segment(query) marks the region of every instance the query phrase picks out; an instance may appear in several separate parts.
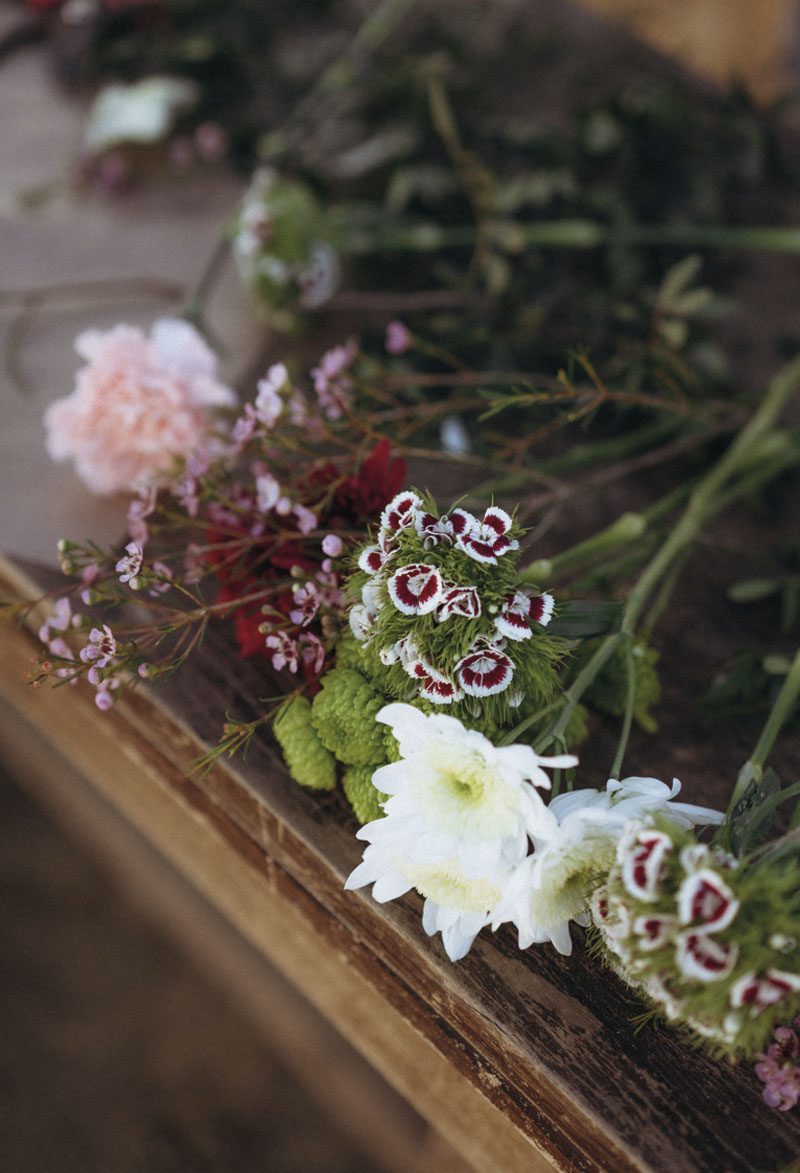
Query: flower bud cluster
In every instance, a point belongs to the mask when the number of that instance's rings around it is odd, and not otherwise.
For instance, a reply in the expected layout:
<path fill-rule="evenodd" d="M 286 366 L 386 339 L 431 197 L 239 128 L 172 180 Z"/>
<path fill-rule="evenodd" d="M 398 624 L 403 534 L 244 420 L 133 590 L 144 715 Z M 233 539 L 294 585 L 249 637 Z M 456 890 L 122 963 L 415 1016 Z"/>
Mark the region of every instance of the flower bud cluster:
<path fill-rule="evenodd" d="M 553 613 L 554 597 L 521 589 L 516 571 L 521 530 L 503 509 L 491 505 L 480 519 L 460 507 L 440 516 L 433 505 L 411 490 L 397 495 L 383 510 L 376 542 L 361 549 L 352 587 L 359 593 L 349 615 L 352 632 L 369 652 L 380 688 L 390 697 L 418 703 L 424 709 L 448 709 L 452 714 L 473 720 L 482 716 L 498 727 L 519 719 L 519 705 L 541 706 L 553 695 L 561 645 L 544 630 Z"/>
<path fill-rule="evenodd" d="M 667 823 L 631 827 L 619 842 L 616 861 L 605 884 L 593 897 L 592 914 L 603 941 L 622 976 L 660 1005 L 669 1020 L 687 1023 L 696 1033 L 731 1055 L 750 1054 L 763 1047 L 775 1025 L 800 1008 L 800 901 L 794 869 L 762 857 L 744 865 L 723 850 L 698 843 L 688 833 Z"/>
<path fill-rule="evenodd" d="M 324 304 L 338 288 L 341 274 L 341 264 L 337 250 L 329 240 L 330 232 L 324 213 L 310 189 L 303 183 L 280 176 L 274 169 L 264 167 L 256 172 L 243 199 L 233 240 L 233 251 L 241 277 L 271 309 L 290 314 L 294 306 L 310 309 Z"/>

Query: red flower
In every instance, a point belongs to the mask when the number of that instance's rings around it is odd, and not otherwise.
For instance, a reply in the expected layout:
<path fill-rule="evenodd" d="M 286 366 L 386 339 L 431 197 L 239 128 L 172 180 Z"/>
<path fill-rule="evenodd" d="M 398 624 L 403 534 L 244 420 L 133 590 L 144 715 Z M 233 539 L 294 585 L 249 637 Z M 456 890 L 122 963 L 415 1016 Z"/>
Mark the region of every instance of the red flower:
<path fill-rule="evenodd" d="M 346 479 L 336 493 L 334 508 L 346 510 L 358 521 L 368 520 L 379 514 L 389 500 L 394 498 L 401 489 L 406 475 L 406 462 L 400 457 L 390 460 L 391 442 L 383 438 L 363 461 L 358 471 Z"/>

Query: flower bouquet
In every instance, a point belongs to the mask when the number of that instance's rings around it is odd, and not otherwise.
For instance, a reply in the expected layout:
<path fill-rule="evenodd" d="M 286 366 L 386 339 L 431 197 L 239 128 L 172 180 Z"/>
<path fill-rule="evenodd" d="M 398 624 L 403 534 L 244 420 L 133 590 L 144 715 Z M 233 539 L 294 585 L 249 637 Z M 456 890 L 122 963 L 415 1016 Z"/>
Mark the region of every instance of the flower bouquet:
<path fill-rule="evenodd" d="M 784 629 L 780 652 L 728 672 L 707 703 L 733 692 L 759 726 L 726 795 L 705 796 L 692 772 L 691 732 L 681 745 L 682 778 L 641 776 L 646 758 L 675 762 L 659 729 L 661 688 L 680 689 L 680 657 L 693 654 L 680 573 L 692 549 L 708 554 L 711 523 L 770 495 L 792 495 L 800 445 L 789 415 L 800 383 L 800 361 L 790 361 L 757 396 L 732 394 L 730 371 L 706 336 L 713 293 L 699 284 L 700 259 L 649 260 L 659 277 L 632 278 L 619 258 L 636 244 L 797 248 L 792 229 L 754 232 L 670 224 L 610 225 L 591 183 L 580 194 L 551 170 L 544 197 L 526 172 L 491 185 L 462 144 L 442 78 L 433 71 L 426 90 L 433 123 L 467 197 L 453 205 L 420 163 L 404 199 L 328 198 L 336 183 L 313 162 L 269 144 L 223 234 L 241 276 L 284 339 L 256 377 L 235 392 L 221 378 L 199 296 L 188 299 L 183 317 L 81 333 L 75 390 L 46 411 L 46 444 L 54 460 L 70 460 L 91 493 L 128 495 L 127 531 L 112 549 L 64 538 L 58 556 L 68 584 L 51 595 L 32 683 L 89 689 L 104 713 L 134 688 L 190 687 L 207 641 L 216 637 L 258 674 L 258 712 L 222 711 L 204 754 L 186 769 L 210 772 L 220 758 L 272 744 L 318 814 L 355 839 L 361 856 L 344 881 L 351 901 L 405 902 L 432 955 L 466 968 L 488 939 L 508 955 L 555 953 L 608 975 L 647 1036 L 704 1048 L 714 1061 L 755 1063 L 752 1091 L 783 1112 L 800 1098 L 795 1026 L 800 1012 L 800 915 L 797 763 L 784 751 L 800 697 L 800 656 L 786 651 L 795 624 L 797 591 L 791 552 L 770 577 L 726 583 L 732 601 L 782 600 Z M 314 315 L 348 304 L 347 276 L 382 273 L 388 256 L 412 258 L 426 275 L 445 273 L 444 287 L 389 291 L 410 313 L 389 316 L 374 289 L 349 299 L 366 341 L 339 330 L 333 347 L 315 349 Z M 603 336 L 598 361 L 576 349 L 553 371 L 557 317 L 571 297 L 579 308 L 569 324 Z M 596 299 L 596 275 L 563 259 L 601 249 L 616 301 Z M 639 477 L 612 520 L 594 509 L 596 495 Z M 524 257 L 555 254 L 552 303 L 541 297 L 541 271 Z M 380 334 L 366 322 L 369 299 L 378 301 Z M 26 615 L 31 601 L 8 600 L 9 615 Z M 136 26 L 156 4 L 127 15 Z"/>

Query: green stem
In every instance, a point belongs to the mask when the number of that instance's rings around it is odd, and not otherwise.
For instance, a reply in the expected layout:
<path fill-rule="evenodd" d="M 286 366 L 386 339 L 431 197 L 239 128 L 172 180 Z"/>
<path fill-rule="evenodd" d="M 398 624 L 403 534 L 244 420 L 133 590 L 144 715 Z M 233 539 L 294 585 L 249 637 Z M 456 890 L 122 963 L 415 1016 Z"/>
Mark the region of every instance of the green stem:
<path fill-rule="evenodd" d="M 606 637 L 564 694 L 564 702 L 556 722 L 539 738 L 533 748 L 538 753 L 554 742 L 563 739 L 563 735 L 572 713 L 581 697 L 614 652 L 623 637 L 620 633 L 613 633 Z M 514 730 L 507 740 L 512 741 L 518 736 L 518 730 Z"/>
<path fill-rule="evenodd" d="M 768 755 L 782 727 L 792 714 L 800 695 L 800 650 L 798 650 L 783 683 L 757 743 L 750 757 L 740 771 L 728 808 L 728 816 L 742 797 L 751 781 L 760 779 Z"/>
<path fill-rule="evenodd" d="M 676 556 L 695 539 L 707 520 L 716 510 L 718 496 L 723 493 L 734 474 L 747 463 L 754 449 L 771 427 L 800 380 L 800 358 L 792 361 L 773 379 L 756 411 L 719 461 L 698 483 L 692 493 L 682 516 L 629 594 L 622 623 L 622 630 L 629 633 L 633 631 L 642 611 L 654 589 L 667 572 Z"/>
<path fill-rule="evenodd" d="M 627 678 L 626 699 L 623 723 L 613 764 L 609 773 L 610 778 L 619 779 L 622 762 L 626 751 L 633 719 L 635 703 L 635 667 L 633 657 L 633 644 L 631 638 L 625 638 L 626 674 Z"/>
<path fill-rule="evenodd" d="M 529 224 L 514 222 L 496 222 L 490 227 L 501 251 L 518 252 L 530 247 L 584 250 L 610 245 L 657 246 L 685 249 L 704 248 L 800 255 L 800 229 L 792 227 L 693 225 L 608 225 L 584 219 L 573 219 Z M 476 231 L 474 226 L 466 225 L 445 228 L 432 220 L 418 223 L 381 228 L 373 232 L 353 232 L 345 250 L 354 253 L 369 253 L 377 251 L 434 251 L 449 247 L 470 247 L 475 245 Z"/>
<path fill-rule="evenodd" d="M 642 612 L 654 591 L 670 576 L 675 562 L 683 556 L 709 518 L 717 512 L 721 501 L 728 503 L 732 497 L 732 480 L 743 468 L 747 469 L 776 419 L 800 380 L 800 361 L 798 357 L 773 379 L 756 411 L 719 461 L 694 487 L 682 515 L 644 570 L 628 595 L 619 632 L 607 636 L 564 694 L 562 707 L 554 724 L 540 736 L 534 747 L 537 753 L 560 739 L 579 700 L 624 639 L 632 647 L 631 641 Z M 731 810 L 757 770 L 760 775 L 761 761 L 800 693 L 800 657 L 798 653 L 753 757 L 740 774 L 731 804 Z M 632 666 L 629 662 L 629 698 L 614 766 L 616 772 L 620 769 L 630 729 L 631 715 Z M 667 601 L 662 587 L 655 607 L 663 607 Z M 519 727 L 508 736 L 511 741 L 520 733 Z M 750 484 L 750 478 L 745 476 L 739 485 Z"/>
<path fill-rule="evenodd" d="M 636 540 L 643 535 L 647 527 L 647 522 L 644 516 L 638 513 L 624 513 L 612 525 L 564 551 L 550 559 L 538 559 L 522 570 L 519 577 L 521 583 L 535 583 L 541 585 L 565 572 L 592 559 L 601 554 Z"/>

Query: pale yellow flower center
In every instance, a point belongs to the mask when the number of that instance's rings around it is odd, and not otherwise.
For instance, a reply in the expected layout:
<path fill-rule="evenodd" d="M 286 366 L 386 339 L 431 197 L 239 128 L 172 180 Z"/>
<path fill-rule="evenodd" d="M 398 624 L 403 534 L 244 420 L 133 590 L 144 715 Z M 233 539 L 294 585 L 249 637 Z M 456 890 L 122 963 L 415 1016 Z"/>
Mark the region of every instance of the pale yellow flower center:
<path fill-rule="evenodd" d="M 436 829 L 467 841 L 477 841 L 511 836 L 515 833 L 518 813 L 518 795 L 516 789 L 508 784 L 501 770 L 473 749 L 450 745 L 432 746 L 425 758 L 425 767 L 415 777 L 414 784 L 420 809 L 424 811 Z"/>
<path fill-rule="evenodd" d="M 419 893 L 442 907 L 461 913 L 486 914 L 498 901 L 502 893 L 500 887 L 483 878 L 473 878 L 465 876 L 458 866 L 457 860 L 450 860 L 434 864 L 417 864 L 407 869 L 407 873 Z"/>
<path fill-rule="evenodd" d="M 544 926 L 565 922 L 584 912 L 592 892 L 613 864 L 616 856 L 616 840 L 613 836 L 589 833 L 572 845 L 561 845 L 557 842 L 543 853 L 541 869 L 538 873 L 536 886 L 531 890 L 531 911 L 536 922 Z"/>

